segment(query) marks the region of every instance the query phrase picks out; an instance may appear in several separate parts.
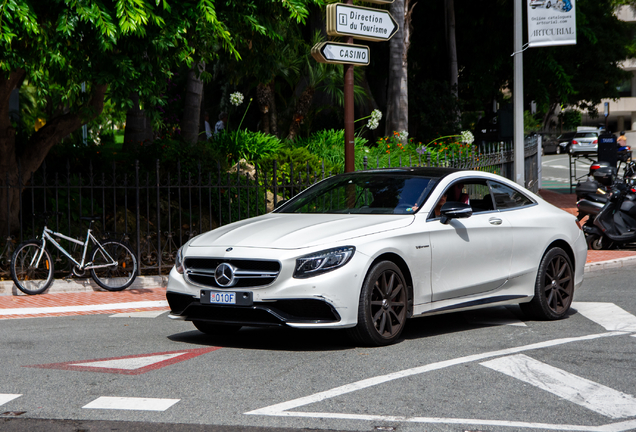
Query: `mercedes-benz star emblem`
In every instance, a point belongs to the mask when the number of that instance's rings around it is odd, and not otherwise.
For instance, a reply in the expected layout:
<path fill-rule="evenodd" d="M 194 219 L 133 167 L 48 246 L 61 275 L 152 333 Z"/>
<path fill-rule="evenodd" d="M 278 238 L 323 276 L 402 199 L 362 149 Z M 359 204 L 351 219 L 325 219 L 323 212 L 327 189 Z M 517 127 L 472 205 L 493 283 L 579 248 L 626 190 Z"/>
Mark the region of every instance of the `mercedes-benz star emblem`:
<path fill-rule="evenodd" d="M 235 267 L 227 263 L 221 263 L 216 267 L 214 276 L 216 281 L 218 285 L 224 287 L 228 287 L 232 286 L 236 283 L 235 274 Z"/>

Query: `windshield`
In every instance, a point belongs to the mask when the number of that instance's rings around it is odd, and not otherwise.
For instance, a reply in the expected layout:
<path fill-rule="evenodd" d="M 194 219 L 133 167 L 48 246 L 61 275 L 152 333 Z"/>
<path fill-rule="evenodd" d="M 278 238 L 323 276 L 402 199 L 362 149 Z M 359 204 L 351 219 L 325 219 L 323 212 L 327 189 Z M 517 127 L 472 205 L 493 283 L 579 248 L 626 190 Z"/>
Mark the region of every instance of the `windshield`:
<path fill-rule="evenodd" d="M 366 174 L 352 173 L 330 178 L 303 192 L 275 211 L 279 213 L 344 213 L 367 214 L 413 214 L 419 209 L 428 197 L 433 187 L 437 182 L 437 178 L 371 173 Z"/>

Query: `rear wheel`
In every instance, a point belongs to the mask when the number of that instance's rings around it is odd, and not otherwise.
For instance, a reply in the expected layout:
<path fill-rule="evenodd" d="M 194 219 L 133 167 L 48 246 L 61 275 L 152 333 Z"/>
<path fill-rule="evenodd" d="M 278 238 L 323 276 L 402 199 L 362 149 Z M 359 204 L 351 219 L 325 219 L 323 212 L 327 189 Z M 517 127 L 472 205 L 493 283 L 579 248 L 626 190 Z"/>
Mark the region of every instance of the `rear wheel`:
<path fill-rule="evenodd" d="M 131 285 L 135 279 L 137 274 L 137 261 L 131 249 L 124 244 L 114 240 L 107 240 L 101 243 L 101 247 L 97 245 L 91 255 L 91 265 L 99 268 L 91 268 L 90 271 L 92 277 L 99 286 L 108 291 L 120 291 L 125 289 Z"/>
<path fill-rule="evenodd" d="M 560 248 L 555 247 L 549 250 L 544 256 L 540 263 L 535 286 L 534 298 L 528 303 L 524 303 L 519 306 L 528 317 L 544 320 L 554 320 L 562 318 L 567 314 L 572 302 L 574 290 L 574 274 L 572 265 L 569 256 Z"/>
<path fill-rule="evenodd" d="M 241 329 L 241 325 L 234 325 L 222 324 L 204 321 L 193 321 L 194 326 L 200 331 L 208 335 L 215 335 L 220 336 L 234 333 Z"/>
<path fill-rule="evenodd" d="M 403 274 L 397 265 L 389 261 L 382 261 L 375 265 L 368 273 L 362 288 L 359 302 L 358 321 L 357 326 L 349 330 L 349 334 L 356 342 L 370 346 L 382 346 L 391 344 L 397 341 L 404 327 L 407 316 L 407 307 L 408 299 L 407 288 Z"/>
<path fill-rule="evenodd" d="M 50 254 L 46 249 L 42 249 L 42 243 L 37 240 L 32 240 L 19 245 L 13 254 L 10 266 L 10 270 L 11 276 L 16 286 L 23 292 L 30 295 L 40 294 L 46 290 L 52 283 L 54 279 L 54 265 Z M 42 251 L 42 257 L 39 256 Z"/>

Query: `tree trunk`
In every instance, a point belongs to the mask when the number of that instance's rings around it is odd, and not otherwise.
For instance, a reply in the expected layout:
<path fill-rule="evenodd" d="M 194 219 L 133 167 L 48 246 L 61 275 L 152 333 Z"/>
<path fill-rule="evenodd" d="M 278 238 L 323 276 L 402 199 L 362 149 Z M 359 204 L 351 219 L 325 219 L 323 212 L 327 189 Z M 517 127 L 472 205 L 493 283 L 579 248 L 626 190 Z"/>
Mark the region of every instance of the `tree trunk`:
<path fill-rule="evenodd" d="M 288 133 L 287 139 L 293 141 L 296 137 L 300 129 L 300 126 L 310 109 L 314 93 L 315 93 L 315 88 L 311 86 L 307 86 L 299 98 L 296 107 L 289 130 L 289 135 Z"/>
<path fill-rule="evenodd" d="M 454 0 L 445 0 L 446 31 L 447 33 L 447 45 L 449 68 L 451 92 L 456 101 L 458 98 L 458 66 L 456 42 L 456 30 L 454 8 Z M 460 114 L 458 111 L 457 115 L 459 118 Z"/>
<path fill-rule="evenodd" d="M 199 133 L 199 123 L 203 91 L 203 83 L 200 78 L 201 74 L 205 69 L 205 63 L 202 62 L 194 64 L 188 73 L 186 84 L 186 93 L 184 103 L 184 109 L 181 124 L 181 135 L 186 142 L 193 143 L 197 141 Z"/>
<path fill-rule="evenodd" d="M 261 115 L 261 131 L 266 134 L 270 134 L 270 109 L 272 96 L 271 93 L 271 87 L 267 84 L 259 83 L 256 90 L 258 104 Z"/>
<path fill-rule="evenodd" d="M 408 77 L 407 73 L 408 65 L 407 53 L 410 42 L 410 20 L 413 6 L 409 7 L 410 0 L 396 0 L 391 6 L 390 11 L 397 22 L 400 28 L 390 41 L 389 80 L 389 85 L 387 99 L 387 110 L 385 135 L 392 135 L 392 131 L 408 131 Z"/>
<path fill-rule="evenodd" d="M 270 113 L 269 111 L 270 119 L 270 126 L 271 134 L 277 137 L 279 137 L 278 125 L 277 120 L 277 109 L 275 99 L 275 80 L 273 80 L 269 83 L 270 101 Z"/>
<path fill-rule="evenodd" d="M 86 104 L 91 114 L 88 116 L 77 113 L 68 113 L 52 118 L 43 127 L 33 134 L 22 149 L 15 149 L 15 131 L 11 126 L 8 114 L 8 102 L 11 91 L 19 85 L 26 75 L 24 70 L 11 71 L 8 79 L 0 75 L 0 191 L 0 235 L 8 234 L 19 228 L 19 198 L 22 191 L 20 186 L 27 184 L 33 174 L 40 166 L 51 148 L 65 137 L 102 113 L 107 85 L 96 85 L 92 87 L 90 99 Z"/>
<path fill-rule="evenodd" d="M 127 111 L 126 118 L 126 124 L 124 136 L 124 142 L 122 148 L 124 152 L 130 151 L 136 146 L 152 143 L 154 136 L 151 120 L 146 116 L 145 111 L 140 109 L 139 102 L 139 95 L 135 92 L 133 92 L 129 95 L 134 105 Z"/>

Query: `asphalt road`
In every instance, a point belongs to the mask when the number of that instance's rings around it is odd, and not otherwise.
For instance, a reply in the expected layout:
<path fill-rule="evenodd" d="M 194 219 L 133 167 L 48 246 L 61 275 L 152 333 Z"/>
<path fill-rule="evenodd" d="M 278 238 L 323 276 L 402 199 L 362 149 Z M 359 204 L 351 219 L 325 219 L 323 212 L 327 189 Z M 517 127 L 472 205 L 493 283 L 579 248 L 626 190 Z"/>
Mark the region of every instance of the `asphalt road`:
<path fill-rule="evenodd" d="M 50 318 L 2 320 L 0 336 L 2 375 L 0 382 L 0 430 L 5 431 L 219 431 L 348 430 L 445 431 L 636 430 L 636 309 L 634 272 L 630 269 L 588 273 L 583 286 L 576 293 L 574 310 L 566 319 L 555 322 L 526 321 L 518 307 L 503 307 L 410 320 L 400 343 L 386 348 L 354 348 L 343 333 L 332 331 L 305 331 L 286 329 L 244 329 L 232 337 L 212 338 L 202 335 L 189 323 L 169 320 L 165 315 L 138 317 L 100 315 Z"/>
<path fill-rule="evenodd" d="M 564 192 L 569 192 L 569 179 L 571 174 L 576 179 L 584 179 L 589 171 L 589 167 L 591 163 L 589 159 L 581 157 L 577 159 L 573 159 L 574 163 L 570 169 L 570 157 L 566 154 L 559 155 L 543 155 L 541 163 L 542 173 L 542 183 L 541 188 L 548 189 L 559 189 Z M 572 184 L 576 184 L 575 180 Z"/>

